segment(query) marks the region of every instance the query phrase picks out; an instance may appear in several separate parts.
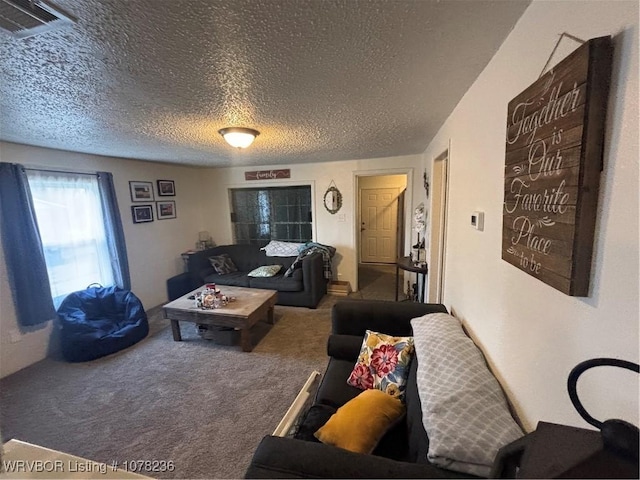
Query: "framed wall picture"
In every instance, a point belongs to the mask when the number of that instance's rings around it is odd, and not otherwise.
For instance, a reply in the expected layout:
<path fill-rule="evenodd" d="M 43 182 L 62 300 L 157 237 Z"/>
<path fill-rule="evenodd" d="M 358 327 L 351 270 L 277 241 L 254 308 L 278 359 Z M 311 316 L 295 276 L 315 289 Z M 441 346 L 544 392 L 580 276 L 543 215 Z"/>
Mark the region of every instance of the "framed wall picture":
<path fill-rule="evenodd" d="M 157 190 L 158 196 L 175 196 L 175 185 L 174 181 L 170 180 L 157 180 Z"/>
<path fill-rule="evenodd" d="M 176 210 L 175 201 L 157 201 L 156 204 L 157 212 L 157 216 L 158 220 L 176 218 Z"/>
<path fill-rule="evenodd" d="M 140 223 L 153 222 L 153 209 L 152 205 L 135 205 L 131 206 L 133 222 L 135 224 Z"/>
<path fill-rule="evenodd" d="M 129 183 L 131 198 L 132 202 L 145 202 L 154 201 L 153 185 L 152 182 L 138 181 L 130 181 Z"/>

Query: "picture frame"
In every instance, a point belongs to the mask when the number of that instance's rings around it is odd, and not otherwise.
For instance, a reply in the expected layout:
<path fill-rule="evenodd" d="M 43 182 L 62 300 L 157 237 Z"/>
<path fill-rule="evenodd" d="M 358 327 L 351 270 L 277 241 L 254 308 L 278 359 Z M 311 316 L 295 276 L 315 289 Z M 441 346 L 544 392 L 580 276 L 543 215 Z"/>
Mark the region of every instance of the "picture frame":
<path fill-rule="evenodd" d="M 157 190 L 158 196 L 175 196 L 175 182 L 171 180 L 157 180 Z"/>
<path fill-rule="evenodd" d="M 143 223 L 154 222 L 153 213 L 153 207 L 150 203 L 146 205 L 135 205 L 131 206 L 132 216 L 134 224 Z"/>
<path fill-rule="evenodd" d="M 157 219 L 160 220 L 176 218 L 176 208 L 175 201 L 156 201 Z"/>
<path fill-rule="evenodd" d="M 152 182 L 142 181 L 129 181 L 130 193 L 132 202 L 147 202 L 155 200 L 153 190 L 153 186 Z"/>

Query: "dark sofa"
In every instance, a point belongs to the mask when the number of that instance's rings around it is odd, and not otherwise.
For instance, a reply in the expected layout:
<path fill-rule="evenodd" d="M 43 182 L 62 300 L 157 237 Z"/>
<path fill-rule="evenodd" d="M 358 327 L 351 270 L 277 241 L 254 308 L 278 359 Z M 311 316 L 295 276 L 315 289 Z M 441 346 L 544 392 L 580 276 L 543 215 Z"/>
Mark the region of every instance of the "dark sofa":
<path fill-rule="evenodd" d="M 277 304 L 281 305 L 296 306 L 315 308 L 327 292 L 327 281 L 324 277 L 323 266 L 323 256 L 319 253 L 309 255 L 302 260 L 301 267 L 295 269 L 290 277 L 285 277 L 284 273 L 292 264 L 297 256 L 287 257 L 269 257 L 256 245 L 226 245 L 215 247 L 189 255 L 187 267 L 191 280 L 193 289 L 206 283 L 244 287 L 277 290 L 278 294 Z M 239 271 L 223 275 L 218 275 L 209 261 L 209 257 L 227 253 Z M 273 277 L 261 278 L 247 277 L 249 272 L 261 266 L 274 264 L 282 265 L 282 269 Z"/>
<path fill-rule="evenodd" d="M 358 356 L 364 334 L 367 329 L 398 336 L 412 335 L 411 319 L 428 313 L 447 312 L 444 305 L 397 302 L 350 300 L 337 302 L 332 311 L 332 332 L 328 341 L 329 362 L 316 395 L 314 403 L 307 413 L 294 438 L 267 436 L 261 441 L 245 474 L 245 478 L 475 478 L 471 476 L 436 467 L 427 461 L 429 440 L 422 423 L 422 414 L 416 379 L 417 359 L 412 360 L 406 391 L 406 401 L 407 413 L 404 419 L 385 435 L 371 455 L 363 455 L 320 443 L 313 437 L 313 433 L 329 419 L 336 409 L 359 394 L 361 390 L 349 386 L 346 382 Z"/>

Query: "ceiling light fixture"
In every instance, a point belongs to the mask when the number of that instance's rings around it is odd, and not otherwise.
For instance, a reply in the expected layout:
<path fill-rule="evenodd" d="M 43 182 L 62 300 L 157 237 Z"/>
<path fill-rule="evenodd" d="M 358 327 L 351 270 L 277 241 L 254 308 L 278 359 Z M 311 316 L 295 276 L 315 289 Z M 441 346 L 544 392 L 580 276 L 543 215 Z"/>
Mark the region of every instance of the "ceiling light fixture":
<path fill-rule="evenodd" d="M 228 127 L 219 130 L 218 133 L 220 133 L 227 142 L 230 145 L 237 148 L 248 148 L 259 134 L 257 130 L 241 127 Z"/>

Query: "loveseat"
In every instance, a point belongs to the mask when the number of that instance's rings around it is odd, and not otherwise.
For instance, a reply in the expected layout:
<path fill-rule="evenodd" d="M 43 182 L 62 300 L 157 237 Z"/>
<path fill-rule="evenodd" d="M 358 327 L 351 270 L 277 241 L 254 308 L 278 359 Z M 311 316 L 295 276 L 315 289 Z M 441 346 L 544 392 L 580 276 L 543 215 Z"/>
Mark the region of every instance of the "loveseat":
<path fill-rule="evenodd" d="M 314 253 L 303 258 L 299 268 L 294 269 L 291 276 L 284 276 L 285 272 L 296 260 L 297 256 L 280 257 L 268 256 L 258 245 L 230 245 L 218 246 L 191 254 L 188 259 L 187 268 L 194 289 L 206 283 L 214 283 L 221 285 L 277 290 L 278 294 L 277 304 L 281 305 L 296 306 L 315 308 L 327 292 L 327 281 L 324 276 L 324 267 L 323 258 L 320 253 Z M 236 267 L 237 271 L 221 275 L 217 273 L 209 260 L 210 257 L 224 255 L 228 255 Z M 275 275 L 271 277 L 249 277 L 248 273 L 257 268 L 266 265 L 282 265 L 281 270 Z"/>
<path fill-rule="evenodd" d="M 260 443 L 245 474 L 245 478 L 472 478 L 476 476 L 436 465 L 429 460 L 430 440 L 423 424 L 423 408 L 418 390 L 419 376 L 426 374 L 418 366 L 418 343 L 416 343 L 416 355 L 411 362 L 405 393 L 406 415 L 383 436 L 371 454 L 356 453 L 320 442 L 313 435 L 344 404 L 363 392 L 347 384 L 346 380 L 353 368 L 360 351 L 364 334 L 367 329 L 395 336 L 413 335 L 411 319 L 433 313 L 446 314 L 446 308 L 440 304 L 429 304 L 377 301 L 368 301 L 348 299 L 337 303 L 332 309 L 332 329 L 327 348 L 330 359 L 312 405 L 308 410 L 293 437 L 265 436 Z M 458 437 L 470 436 L 469 441 L 474 445 L 481 445 L 482 441 L 476 442 L 471 431 L 466 432 L 466 425 L 461 425 L 453 434 Z M 507 411 L 512 435 L 517 438 L 523 433 Z M 493 424 L 494 409 L 484 410 L 481 423 Z M 473 360 L 477 365 L 473 369 L 486 369 L 485 376 L 489 371 L 481 355 Z M 498 398 L 494 402 L 499 409 L 508 409 L 505 399 Z M 456 395 L 455 388 L 448 395 L 462 399 L 464 395 Z M 471 410 L 470 404 L 457 405 L 464 410 Z M 494 416 L 505 415 L 503 410 Z M 445 466 L 454 464 L 440 461 Z M 461 364 L 466 367 L 464 359 Z"/>

